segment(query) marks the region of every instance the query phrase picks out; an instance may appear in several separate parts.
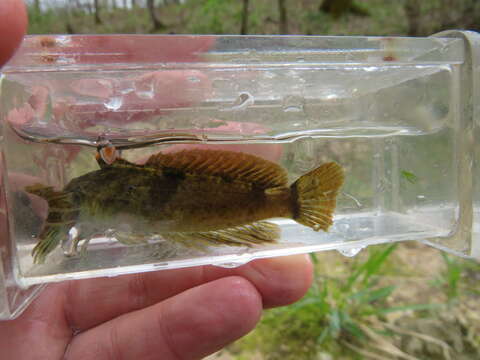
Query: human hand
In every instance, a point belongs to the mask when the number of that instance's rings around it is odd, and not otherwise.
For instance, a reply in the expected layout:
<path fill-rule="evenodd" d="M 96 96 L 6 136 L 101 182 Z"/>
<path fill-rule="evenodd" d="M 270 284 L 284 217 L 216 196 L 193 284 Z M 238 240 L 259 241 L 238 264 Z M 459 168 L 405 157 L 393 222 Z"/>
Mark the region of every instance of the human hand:
<path fill-rule="evenodd" d="M 305 255 L 254 261 L 236 269 L 225 269 L 208 266 L 185 269 L 160 271 L 119 277 L 72 281 L 49 285 L 21 316 L 14 320 L 0 323 L 0 348 L 5 359 L 97 359 L 160 359 L 164 360 L 199 359 L 218 350 L 252 330 L 259 319 L 263 308 L 285 305 L 298 300 L 309 287 L 312 276 L 311 264 Z"/>
<path fill-rule="evenodd" d="M 312 267 L 306 255 L 254 261 L 236 269 L 223 269 L 210 266 L 146 273 L 119 277 L 72 281 L 49 285 L 21 316 L 14 320 L 0 323 L 0 346 L 2 358 L 9 359 L 176 359 L 198 359 L 219 349 L 250 331 L 258 321 L 263 308 L 286 305 L 299 299 L 309 287 L 312 277 Z M 26 14 L 22 0 L 1 0 L 0 5 L 0 66 L 8 60 L 20 42 L 26 27 Z"/>

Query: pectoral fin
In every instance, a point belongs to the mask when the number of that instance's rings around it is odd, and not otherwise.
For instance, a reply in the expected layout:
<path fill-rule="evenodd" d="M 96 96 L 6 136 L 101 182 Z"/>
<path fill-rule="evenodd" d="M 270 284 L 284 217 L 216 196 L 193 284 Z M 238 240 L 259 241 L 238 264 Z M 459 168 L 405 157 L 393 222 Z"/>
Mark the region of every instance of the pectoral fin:
<path fill-rule="evenodd" d="M 275 224 L 264 221 L 262 221 L 230 228 L 210 231 L 200 232 L 182 232 L 162 233 L 161 235 L 165 240 L 169 240 L 181 243 L 189 247 L 202 248 L 203 246 L 214 245 L 247 246 L 249 247 L 255 245 L 274 242 L 278 240 L 280 236 L 280 228 Z"/>
<path fill-rule="evenodd" d="M 38 237 L 39 241 L 31 252 L 35 263 L 43 263 L 47 255 L 53 251 L 68 234 L 69 229 L 74 225 L 78 217 L 80 209 L 74 205 L 72 192 L 58 191 L 49 186 L 45 186 L 41 184 L 35 184 L 30 186 L 25 187 L 25 191 L 31 194 L 41 197 L 47 201 L 49 210 L 48 215 L 42 230 Z"/>

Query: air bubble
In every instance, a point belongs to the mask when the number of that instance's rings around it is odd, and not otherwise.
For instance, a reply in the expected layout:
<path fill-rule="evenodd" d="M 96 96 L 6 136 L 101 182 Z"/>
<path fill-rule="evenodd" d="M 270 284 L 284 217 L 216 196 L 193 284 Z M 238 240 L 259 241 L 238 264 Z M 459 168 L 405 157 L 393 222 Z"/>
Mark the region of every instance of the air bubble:
<path fill-rule="evenodd" d="M 215 264 L 215 266 L 225 268 L 236 268 L 241 266 L 247 263 L 249 261 L 235 261 L 231 262 L 228 262 L 219 264 Z"/>
<path fill-rule="evenodd" d="M 283 100 L 283 104 L 282 104 L 284 113 L 285 112 L 300 112 L 304 111 L 304 106 L 305 101 L 303 97 L 294 95 L 287 95 Z"/>
<path fill-rule="evenodd" d="M 147 99 L 145 100 L 153 99 L 155 95 L 154 86 L 152 83 L 141 83 L 135 85 L 135 92 L 138 97 L 142 99 Z"/>
<path fill-rule="evenodd" d="M 113 97 L 109 99 L 109 101 L 104 103 L 104 105 L 107 109 L 115 111 L 119 109 L 122 106 L 123 102 L 123 101 L 121 97 Z"/>
<path fill-rule="evenodd" d="M 345 192 L 342 192 L 343 195 L 349 198 L 355 203 L 356 207 L 360 209 L 364 207 L 363 206 L 361 202 L 356 198 L 352 195 Z"/>
<path fill-rule="evenodd" d="M 75 254 L 76 250 L 76 244 L 78 240 L 79 233 L 79 229 L 75 226 L 73 226 L 69 229 L 68 234 L 68 238 L 62 242 L 62 245 L 61 245 L 64 255 L 69 256 L 71 256 Z"/>
<path fill-rule="evenodd" d="M 233 103 L 232 105 L 223 107 L 219 110 L 224 111 L 234 111 L 243 110 L 254 104 L 254 98 L 250 93 L 246 92 L 243 92 L 239 94 L 239 95 Z"/>
<path fill-rule="evenodd" d="M 300 112 L 304 110 L 300 107 L 292 106 L 290 106 L 283 109 L 285 110 L 283 111 L 288 112 Z"/>
<path fill-rule="evenodd" d="M 357 255 L 364 247 L 363 245 L 362 247 L 358 247 L 346 248 L 338 249 L 337 251 L 344 256 L 349 257 L 353 257 Z"/>
<path fill-rule="evenodd" d="M 126 88 L 121 90 L 120 89 L 120 93 L 123 95 L 125 95 L 135 91 L 133 88 Z"/>
<path fill-rule="evenodd" d="M 153 99 L 154 95 L 154 91 L 153 90 L 151 91 L 136 91 L 136 95 L 140 98 L 145 99 Z"/>
<path fill-rule="evenodd" d="M 340 232 L 345 232 L 345 233 L 349 231 L 350 229 L 350 224 L 349 224 L 345 222 L 343 223 L 339 223 L 338 222 L 337 227 Z"/>

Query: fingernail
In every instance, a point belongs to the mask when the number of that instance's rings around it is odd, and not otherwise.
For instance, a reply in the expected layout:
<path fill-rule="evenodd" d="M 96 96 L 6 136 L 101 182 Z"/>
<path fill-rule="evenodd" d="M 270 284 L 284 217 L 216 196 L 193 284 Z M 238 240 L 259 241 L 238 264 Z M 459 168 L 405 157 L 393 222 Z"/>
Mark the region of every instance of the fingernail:
<path fill-rule="evenodd" d="M 263 298 L 264 308 L 286 305 L 296 301 L 304 295 L 310 286 L 313 278 L 312 264 L 308 255 L 302 254 L 300 255 L 294 255 L 265 259 L 253 262 L 251 265 L 252 270 L 249 277 L 258 288 L 260 288 Z"/>
<path fill-rule="evenodd" d="M 300 254 L 296 255 L 283 256 L 270 258 L 260 260 L 263 262 L 268 264 L 270 268 L 276 269 L 288 267 L 296 267 L 300 265 L 304 266 L 312 263 L 308 254 Z"/>

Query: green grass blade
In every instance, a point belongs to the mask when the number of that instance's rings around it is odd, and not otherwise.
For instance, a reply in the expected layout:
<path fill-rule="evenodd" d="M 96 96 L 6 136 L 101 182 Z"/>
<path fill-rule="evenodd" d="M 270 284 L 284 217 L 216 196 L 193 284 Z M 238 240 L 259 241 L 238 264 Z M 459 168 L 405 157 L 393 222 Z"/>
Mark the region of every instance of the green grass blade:
<path fill-rule="evenodd" d="M 387 247 L 383 249 L 379 250 L 373 250 L 370 256 L 367 261 L 360 266 L 348 279 L 344 288 L 346 292 L 350 291 L 354 283 L 361 277 L 363 278 L 362 283 L 364 287 L 369 281 L 371 276 L 378 272 L 380 268 L 395 249 L 398 244 L 392 244 Z"/>
<path fill-rule="evenodd" d="M 367 284 L 371 276 L 377 273 L 381 267 L 383 265 L 390 255 L 396 248 L 398 244 L 392 244 L 385 248 L 373 254 L 375 256 L 371 256 L 365 264 L 365 275 L 363 281 L 363 285 Z"/>
<path fill-rule="evenodd" d="M 322 344 L 324 343 L 327 338 L 329 334 L 329 328 L 327 327 L 325 327 L 322 331 L 320 335 L 316 340 L 317 344 L 321 345 Z"/>
<path fill-rule="evenodd" d="M 395 285 L 391 285 L 374 290 L 370 289 L 366 289 L 358 292 L 352 295 L 351 298 L 353 300 L 364 304 L 374 302 L 374 301 L 388 297 L 394 291 L 396 287 Z"/>
<path fill-rule="evenodd" d="M 344 326 L 345 330 L 347 331 L 355 337 L 359 339 L 363 339 L 366 337 L 364 333 L 359 326 L 358 326 L 352 321 L 345 323 Z"/>
<path fill-rule="evenodd" d="M 416 175 L 411 172 L 404 170 L 402 170 L 401 173 L 401 177 L 412 184 L 413 184 L 417 183 L 419 179 Z"/>
<path fill-rule="evenodd" d="M 335 309 L 331 311 L 329 318 L 329 326 L 334 337 L 337 337 L 340 332 L 341 328 L 341 317 L 339 311 Z"/>
<path fill-rule="evenodd" d="M 434 303 L 430 304 L 414 304 L 410 305 L 400 306 L 385 308 L 378 308 L 362 314 L 362 315 L 383 314 L 391 313 L 396 312 L 410 311 L 435 310 L 445 307 L 445 305 L 443 304 Z"/>

